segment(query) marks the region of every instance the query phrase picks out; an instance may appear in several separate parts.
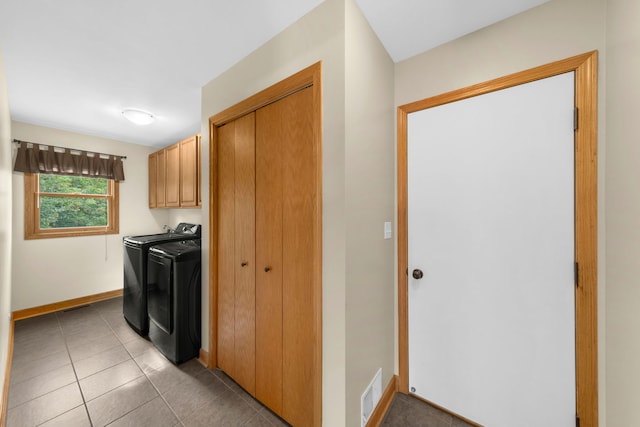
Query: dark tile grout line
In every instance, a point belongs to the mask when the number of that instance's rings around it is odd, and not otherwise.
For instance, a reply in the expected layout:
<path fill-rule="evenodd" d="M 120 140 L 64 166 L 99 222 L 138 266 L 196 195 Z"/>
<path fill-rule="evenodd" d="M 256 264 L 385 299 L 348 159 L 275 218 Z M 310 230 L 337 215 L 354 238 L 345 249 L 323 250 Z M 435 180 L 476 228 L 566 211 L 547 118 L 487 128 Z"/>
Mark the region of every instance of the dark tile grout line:
<path fill-rule="evenodd" d="M 125 350 L 130 355 L 131 359 L 141 371 L 143 375 L 135 378 L 113 389 L 113 391 L 144 376 L 154 389 L 178 421 L 178 425 L 184 425 L 182 420 L 175 412 L 173 408 L 166 400 L 164 396 L 157 387 L 151 380 L 147 372 L 143 369 L 122 340 L 116 333 L 112 326 L 103 315 L 103 312 L 97 309 L 91 304 L 80 308 L 85 308 L 90 307 L 97 312 L 98 316 L 104 321 L 110 330 L 115 336 Z M 243 402 L 245 402 L 254 413 L 252 417 L 247 420 L 246 424 L 257 417 L 261 418 L 271 425 L 273 425 L 271 421 L 259 413 L 265 408 L 256 409 L 252 406 L 253 402 L 248 400 L 243 394 L 237 392 L 228 382 L 233 380 L 227 377 L 222 377 L 215 372 L 204 366 L 204 370 L 208 375 L 212 375 L 216 380 L 221 382 L 228 389 L 233 392 L 236 396 L 240 397 Z M 80 381 L 72 358 L 70 352 L 65 332 L 59 315 L 60 311 L 54 312 L 57 328 L 61 333 L 70 364 L 73 370 L 76 381 L 75 382 L 79 390 L 88 419 L 91 426 L 93 427 L 93 421 L 89 413 L 86 400 L 84 394 L 80 385 Z M 109 424 L 111 424 L 122 418 L 156 398 L 154 397 L 148 401 L 141 404 L 122 415 L 116 419 L 112 420 Z M 50 419 L 44 420 L 41 424 L 48 422 L 69 412 L 78 408 L 78 405 Z M 43 396 L 64 387 L 68 386 L 68 384 L 48 392 L 43 395 Z M 105 368 L 90 375 L 94 375 L 110 368 Z M 96 397 L 93 400 L 111 391 L 110 390 Z M 152 372 L 158 370 L 152 368 Z M 145 337 L 140 336 L 141 338 L 146 340 Z M 106 349 L 101 352 L 107 351 L 110 349 Z M 240 390 L 245 390 L 240 387 Z M 27 403 L 25 402 L 20 405 Z M 146 352 L 150 350 L 145 350 Z"/>
<path fill-rule="evenodd" d="M 184 420 L 180 418 L 171 405 L 167 402 L 165 397 L 149 377 L 148 373 L 142 368 L 131 353 L 125 346 L 118 335 L 114 331 L 110 323 L 102 316 L 102 312 L 98 311 L 100 316 L 107 324 L 118 340 L 129 354 L 134 362 L 138 367 L 149 382 L 156 391 L 158 395 L 163 401 L 173 414 L 180 425 L 184 425 L 183 422 Z M 214 372 L 205 367 L 205 372 L 210 375 L 213 375 L 215 379 L 221 382 L 230 390 L 244 401 L 247 405 L 251 404 L 243 396 L 238 393 L 225 381 L 214 373 Z M 149 402 L 145 402 L 118 418 L 119 419 Z M 255 410 L 253 407 L 249 406 L 255 413 L 253 417 L 250 418 L 250 420 L 259 415 L 259 411 Z M 157 369 L 152 369 L 152 371 L 157 371 Z M 113 424 L 117 419 L 112 421 Z M 144 339 L 147 338 L 140 336 Z M 272 423 L 267 420 L 270 424 Z"/>
<path fill-rule="evenodd" d="M 61 334 L 69 360 L 72 369 L 76 380 L 75 382 L 79 390 L 83 402 L 82 406 L 84 406 L 87 416 L 92 427 L 93 425 L 86 406 L 86 402 L 84 395 L 80 386 L 79 381 L 68 346 L 65 336 L 65 334 L 57 314 L 59 312 L 54 312 L 57 328 Z M 63 385 L 44 394 L 33 398 L 14 407 L 16 408 L 38 398 L 46 395 L 66 387 L 72 383 Z M 67 413 L 79 407 L 80 405 L 77 406 L 57 415 L 52 418 L 45 420 L 38 425 L 41 425 Z M 23 382 L 35 378 L 40 375 L 35 376 L 20 382 Z M 33 360 L 39 360 L 42 358 L 37 358 Z"/>
<path fill-rule="evenodd" d="M 131 358 L 131 359 L 141 371 L 143 375 L 156 391 L 160 397 L 161 395 L 159 391 L 148 377 L 145 372 L 135 359 L 135 358 L 127 348 L 120 338 L 115 332 L 110 323 L 102 316 L 102 312 L 100 310 L 96 310 L 101 319 L 105 322 L 111 331 Z M 139 408 L 145 405 L 155 398 L 155 397 L 151 399 L 134 408 L 117 418 L 111 421 L 109 424 L 113 423 Z M 130 383 L 139 379 L 141 377 L 137 377 L 125 383 L 94 398 L 95 399 L 111 391 L 116 390 Z M 163 399 L 171 411 L 175 415 L 172 407 Z M 88 407 L 87 412 L 91 424 L 93 427 L 93 422 L 88 412 Z M 106 368 L 93 374 L 94 375 L 105 370 L 110 368 Z M 79 381 L 78 381 L 79 389 L 80 388 Z M 87 407 L 86 402 L 84 407 Z"/>
<path fill-rule="evenodd" d="M 71 366 L 73 370 L 76 381 L 76 385 L 80 393 L 85 411 L 91 427 L 93 427 L 93 422 L 88 411 L 88 408 L 86 404 L 86 400 L 83 392 L 81 386 L 80 388 L 79 380 L 73 360 L 71 356 L 65 333 L 63 329 L 57 312 L 55 312 L 56 316 L 56 321 L 61 332 L 66 350 L 68 355 Z M 47 422 L 72 410 L 77 409 L 75 408 L 70 409 L 70 410 L 56 416 L 49 420 L 43 422 Z"/>
<path fill-rule="evenodd" d="M 93 422 L 89 413 L 86 400 L 83 392 L 81 387 L 79 383 L 80 381 L 77 374 L 73 359 L 72 359 L 66 337 L 70 335 L 64 333 L 64 329 L 61 324 L 61 321 L 59 317 L 58 313 L 70 311 L 71 310 L 63 310 L 61 311 L 54 312 L 57 328 L 61 334 L 69 360 L 69 364 L 70 364 L 73 370 L 76 380 L 75 382 L 80 392 L 81 397 L 83 402 L 82 405 L 87 413 L 87 417 L 91 426 L 93 427 Z M 126 348 L 109 323 L 102 315 L 100 311 L 96 309 L 100 318 L 104 321 L 123 347 L 124 347 L 127 352 L 136 365 L 139 366 L 133 357 Z M 79 407 L 80 405 L 77 406 L 57 415 L 54 417 L 43 421 L 40 425 L 50 421 L 71 411 Z M 43 396 L 52 392 L 56 391 L 69 385 L 67 384 L 52 390 L 40 396 L 38 396 L 30 400 L 30 401 Z M 138 377 L 120 386 L 116 387 L 116 389 L 137 379 L 141 377 Z M 105 368 L 91 375 L 94 375 L 105 370 L 110 368 Z M 16 406 L 16 407 L 30 402 L 28 401 L 21 404 Z M 89 307 L 90 305 L 79 307 L 81 308 Z M 96 397 L 96 398 L 106 394 L 105 392 L 101 395 Z M 24 381 L 37 377 L 37 376 L 30 378 Z M 38 358 L 33 360 L 39 360 Z M 142 373 L 144 373 L 141 368 Z M 143 405 L 147 403 L 146 401 Z M 135 407 L 132 411 L 136 409 Z M 111 421 L 115 422 L 116 420 Z"/>
<path fill-rule="evenodd" d="M 177 415 L 172 407 L 171 407 L 155 384 L 152 382 L 147 374 L 138 363 L 133 356 L 130 351 L 126 348 L 125 344 L 121 339 L 115 332 L 111 324 L 102 316 L 102 312 L 99 311 L 99 315 L 105 322 L 109 328 L 116 337 L 136 365 L 141 371 L 147 380 L 156 391 L 158 395 L 169 409 L 178 421 L 180 425 L 183 425 L 182 421 Z M 142 404 L 123 415 L 115 420 L 113 420 L 110 424 L 118 420 L 142 406 L 149 403 L 152 399 Z M 132 381 L 136 380 L 137 378 L 133 380 Z"/>

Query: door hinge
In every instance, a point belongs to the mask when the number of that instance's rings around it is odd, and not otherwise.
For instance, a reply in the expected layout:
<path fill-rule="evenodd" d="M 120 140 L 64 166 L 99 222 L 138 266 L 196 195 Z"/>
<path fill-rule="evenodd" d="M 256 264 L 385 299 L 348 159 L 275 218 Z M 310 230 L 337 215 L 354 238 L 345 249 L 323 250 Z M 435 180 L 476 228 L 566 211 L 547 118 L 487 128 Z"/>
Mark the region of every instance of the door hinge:
<path fill-rule="evenodd" d="M 580 419 L 577 415 L 576 418 L 576 427 L 580 427 Z"/>
<path fill-rule="evenodd" d="M 405 273 L 408 277 L 408 267 L 405 272 Z"/>
<path fill-rule="evenodd" d="M 574 131 L 578 130 L 579 124 L 579 110 L 576 106 L 574 109 Z"/>
<path fill-rule="evenodd" d="M 579 267 L 578 262 L 575 262 L 574 267 L 575 285 L 577 288 L 579 285 Z"/>

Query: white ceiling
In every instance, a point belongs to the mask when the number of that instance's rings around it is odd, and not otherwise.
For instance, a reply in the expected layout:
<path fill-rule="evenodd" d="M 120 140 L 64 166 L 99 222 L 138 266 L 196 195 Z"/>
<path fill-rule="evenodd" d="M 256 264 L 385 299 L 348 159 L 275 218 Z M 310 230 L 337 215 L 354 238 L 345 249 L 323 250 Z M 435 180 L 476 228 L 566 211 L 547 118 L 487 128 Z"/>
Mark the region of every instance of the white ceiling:
<path fill-rule="evenodd" d="M 14 120 L 158 147 L 165 146 L 200 130 L 200 88 L 318 5 L 323 0 L 108 0 L 1 0 L 0 5 L 0 45 L 7 78 L 11 115 Z M 356 0 L 392 58 L 397 62 L 547 1 L 542 0 Z M 123 108 L 137 108 L 152 112 L 157 120 L 149 126 L 135 126 L 120 116 Z"/>

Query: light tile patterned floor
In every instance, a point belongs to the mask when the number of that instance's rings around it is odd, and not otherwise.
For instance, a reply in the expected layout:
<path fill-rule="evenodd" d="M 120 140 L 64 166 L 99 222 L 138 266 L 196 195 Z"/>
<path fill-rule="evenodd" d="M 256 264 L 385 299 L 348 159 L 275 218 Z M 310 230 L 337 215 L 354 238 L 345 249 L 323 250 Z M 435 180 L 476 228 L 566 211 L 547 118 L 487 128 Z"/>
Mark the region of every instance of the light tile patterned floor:
<path fill-rule="evenodd" d="M 279 427 L 287 425 L 244 391 L 222 372 L 206 370 L 196 359 L 176 366 L 163 357 L 150 342 L 133 332 L 122 317 L 122 298 L 117 298 L 70 311 L 54 313 L 15 322 L 14 351 L 11 371 L 7 427 L 52 426 L 134 426 L 138 427 L 215 426 Z"/>

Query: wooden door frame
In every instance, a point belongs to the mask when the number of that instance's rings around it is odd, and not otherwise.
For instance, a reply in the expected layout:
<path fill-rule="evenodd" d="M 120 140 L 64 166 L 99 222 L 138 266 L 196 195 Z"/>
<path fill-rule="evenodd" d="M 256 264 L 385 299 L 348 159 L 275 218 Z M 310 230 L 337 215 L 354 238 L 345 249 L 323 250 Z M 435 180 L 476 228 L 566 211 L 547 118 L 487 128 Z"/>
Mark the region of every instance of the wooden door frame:
<path fill-rule="evenodd" d="M 308 302 L 308 311 L 312 313 L 314 326 L 314 346 L 313 377 L 308 379 L 313 382 L 313 395 L 308 397 L 313 403 L 313 426 L 320 426 L 322 417 L 322 254 L 322 114 L 321 61 L 310 66 L 271 86 L 209 118 L 210 143 L 209 148 L 210 159 L 209 172 L 209 228 L 210 247 L 209 262 L 209 345 L 207 361 L 207 367 L 211 369 L 217 368 L 217 335 L 218 247 L 217 243 L 218 227 L 218 181 L 217 176 L 218 154 L 217 128 L 227 123 L 303 89 L 311 87 L 313 91 L 313 135 L 316 153 L 316 188 L 315 213 L 317 220 L 312 233 L 315 244 L 314 253 L 314 269 L 310 272 L 314 285 L 312 301 Z"/>
<path fill-rule="evenodd" d="M 409 371 L 408 338 L 408 235 L 407 118 L 410 113 L 573 71 L 575 72 L 575 105 L 578 110 L 578 127 L 575 133 L 575 255 L 578 268 L 579 283 L 575 291 L 576 353 L 576 410 L 583 426 L 598 426 L 597 327 L 597 50 L 475 85 L 400 106 L 397 110 L 398 229 L 398 301 L 399 391 L 408 394 Z"/>

